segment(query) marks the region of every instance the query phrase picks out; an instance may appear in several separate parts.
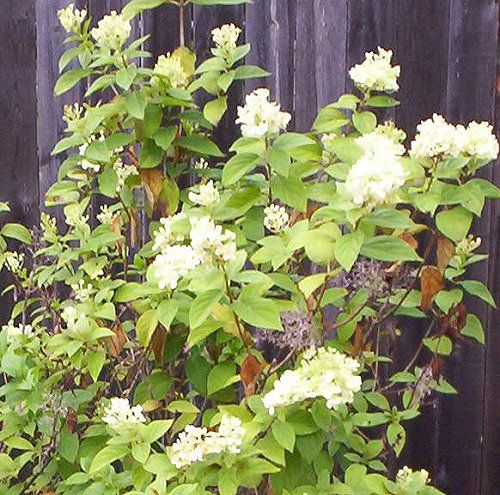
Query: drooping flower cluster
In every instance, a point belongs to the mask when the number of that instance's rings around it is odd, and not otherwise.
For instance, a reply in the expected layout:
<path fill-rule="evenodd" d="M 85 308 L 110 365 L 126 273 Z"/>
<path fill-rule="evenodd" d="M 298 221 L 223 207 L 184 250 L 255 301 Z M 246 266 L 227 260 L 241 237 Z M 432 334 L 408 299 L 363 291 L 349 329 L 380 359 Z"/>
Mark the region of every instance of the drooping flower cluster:
<path fill-rule="evenodd" d="M 241 420 L 235 417 L 227 415 L 223 415 L 219 426 L 218 431 L 208 431 L 207 428 L 188 425 L 183 432 L 180 433 L 177 440 L 170 448 L 168 455 L 173 465 L 179 469 L 184 468 L 196 462 L 200 462 L 204 460 L 209 456 L 213 454 L 238 454 L 242 445 L 246 430 L 242 425 Z"/>
<path fill-rule="evenodd" d="M 178 88 L 182 88 L 187 86 L 189 82 L 189 76 L 185 71 L 180 57 L 169 53 L 166 55 L 161 55 L 158 59 L 153 71 L 154 75 L 163 80 L 167 79 L 171 87 Z M 153 83 L 158 79 L 153 79 Z"/>
<path fill-rule="evenodd" d="M 216 29 L 212 30 L 212 37 L 215 44 L 217 48 L 223 50 L 228 53 L 230 53 L 236 48 L 238 39 L 242 31 L 239 27 L 231 23 L 230 24 L 226 24 Z"/>
<path fill-rule="evenodd" d="M 370 208 L 378 204 L 386 203 L 394 198 L 396 192 L 405 182 L 408 175 L 403 165 L 401 158 L 405 150 L 401 144 L 378 132 L 373 132 L 359 137 L 355 140 L 363 149 L 363 156 L 354 163 L 349 172 L 344 185 L 346 191 L 356 205 L 365 205 Z"/>
<path fill-rule="evenodd" d="M 270 91 L 266 88 L 258 88 L 250 94 L 246 96 L 244 107 L 238 107 L 238 118 L 235 123 L 241 124 L 241 132 L 244 137 L 255 138 L 268 138 L 274 136 L 286 128 L 291 119 L 290 113 L 280 111 L 280 106 L 278 103 L 269 101 Z"/>
<path fill-rule="evenodd" d="M 28 325 L 15 325 L 13 321 L 9 321 L 8 325 L 3 325 L 2 328 L 3 333 L 5 333 L 7 342 L 12 342 L 17 336 L 24 335 L 31 337 L 35 334 L 32 325 L 26 324 Z"/>
<path fill-rule="evenodd" d="M 19 275 L 24 265 L 25 260 L 25 256 L 23 253 L 19 253 L 15 251 L 6 251 L 0 254 L 0 263 L 6 267 L 10 271 L 15 275 Z"/>
<path fill-rule="evenodd" d="M 131 34 L 131 23 L 115 11 L 112 11 L 111 14 L 106 16 L 98 22 L 98 27 L 91 29 L 91 34 L 98 46 L 112 50 L 120 50 Z"/>
<path fill-rule="evenodd" d="M 276 234 L 281 232 L 288 226 L 289 218 L 286 208 L 277 204 L 271 204 L 264 209 L 265 218 L 264 219 L 264 226 L 271 232 Z"/>
<path fill-rule="evenodd" d="M 75 9 L 73 2 L 64 9 L 59 10 L 57 14 L 60 22 L 64 29 L 69 33 L 78 33 L 80 29 L 81 25 L 85 19 L 87 15 L 87 11 Z"/>
<path fill-rule="evenodd" d="M 152 265 L 153 273 L 153 278 L 161 289 L 168 288 L 175 289 L 180 279 L 201 263 L 222 262 L 231 260 L 236 252 L 235 234 L 231 231 L 225 230 L 209 217 L 190 218 L 188 228 L 179 229 L 176 225 L 186 218 L 184 214 L 180 213 L 160 220 L 161 225 L 154 236 L 153 250 L 160 250 Z M 189 245 L 181 244 L 187 240 L 189 241 Z"/>
<path fill-rule="evenodd" d="M 349 74 L 356 85 L 365 91 L 378 91 L 393 92 L 398 90 L 399 86 L 397 80 L 400 74 L 400 66 L 391 66 L 392 51 L 378 47 L 378 53 L 371 52 L 365 53 L 365 60 L 360 64 L 356 65 L 350 69 Z"/>
<path fill-rule="evenodd" d="M 211 180 L 204 184 L 200 184 L 198 187 L 198 193 L 191 191 L 188 196 L 190 201 L 206 207 L 211 207 L 220 201 L 220 195 L 218 189 L 214 185 L 213 181 Z"/>
<path fill-rule="evenodd" d="M 130 177 L 136 175 L 140 175 L 135 165 L 129 164 L 125 164 L 121 159 L 117 159 L 114 164 L 112 168 L 116 171 L 118 181 L 117 182 L 116 192 L 119 192 L 125 184 L 126 180 Z"/>
<path fill-rule="evenodd" d="M 104 408 L 104 414 L 102 417 L 102 421 L 107 424 L 118 433 L 130 431 L 132 429 L 138 424 L 145 423 L 146 419 L 143 414 L 141 406 L 131 406 L 129 401 L 123 398 L 115 397 L 110 400 L 109 406 Z"/>
<path fill-rule="evenodd" d="M 409 493 L 417 494 L 431 482 L 428 471 L 424 469 L 414 471 L 406 465 L 397 472 L 396 479 L 397 484 L 401 486 L 401 488 L 409 490 Z"/>
<path fill-rule="evenodd" d="M 475 157 L 480 160 L 490 161 L 497 158 L 499 150 L 499 144 L 493 132 L 492 126 L 486 122 L 470 122 L 467 127 L 460 125 L 456 126 L 446 121 L 441 115 L 433 114 L 432 118 L 422 121 L 417 127 L 418 132 L 414 140 L 411 144 L 411 155 L 418 158 L 454 158 L 462 156 L 469 157 Z"/>
<path fill-rule="evenodd" d="M 335 350 L 322 347 L 317 349 L 310 349 L 304 353 L 303 359 L 297 368 L 293 370 L 286 370 L 280 378 L 274 384 L 274 388 L 261 399 L 271 415 L 274 415 L 277 408 L 287 406 L 310 399 L 325 397 L 327 408 L 336 409 L 340 404 L 352 403 L 355 393 L 361 389 L 361 378 L 356 374 L 360 366 L 357 361 Z"/>

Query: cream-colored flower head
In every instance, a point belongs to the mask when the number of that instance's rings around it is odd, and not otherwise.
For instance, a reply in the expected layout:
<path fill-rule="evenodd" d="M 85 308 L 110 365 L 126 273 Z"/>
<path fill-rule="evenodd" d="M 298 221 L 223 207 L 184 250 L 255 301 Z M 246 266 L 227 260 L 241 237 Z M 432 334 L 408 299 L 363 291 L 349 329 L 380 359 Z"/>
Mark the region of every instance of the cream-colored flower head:
<path fill-rule="evenodd" d="M 350 77 L 359 88 L 365 91 L 378 91 L 393 92 L 398 90 L 399 86 L 397 80 L 400 74 L 400 66 L 392 66 L 391 61 L 393 53 L 378 46 L 378 53 L 371 52 L 365 53 L 365 60 L 360 64 L 358 64 L 351 68 L 349 72 Z"/>
<path fill-rule="evenodd" d="M 131 23 L 115 11 L 112 11 L 111 14 L 106 16 L 98 22 L 98 27 L 91 29 L 91 35 L 99 46 L 113 50 L 120 50 L 131 34 Z"/>
<path fill-rule="evenodd" d="M 79 33 L 81 25 L 85 19 L 87 15 L 87 10 L 79 10 L 74 8 L 74 4 L 70 3 L 65 9 L 58 10 L 58 17 L 61 24 L 65 30 L 69 33 Z"/>

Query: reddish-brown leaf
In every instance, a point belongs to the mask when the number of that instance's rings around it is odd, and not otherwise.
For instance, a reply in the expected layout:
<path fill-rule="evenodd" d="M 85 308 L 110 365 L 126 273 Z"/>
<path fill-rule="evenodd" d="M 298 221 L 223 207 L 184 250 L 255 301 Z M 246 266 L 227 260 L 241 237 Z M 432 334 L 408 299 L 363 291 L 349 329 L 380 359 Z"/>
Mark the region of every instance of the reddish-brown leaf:
<path fill-rule="evenodd" d="M 114 358 L 118 358 L 124 346 L 127 341 L 127 335 L 122 326 L 120 321 L 117 321 L 113 329 L 114 335 L 107 339 L 107 344 L 109 352 Z"/>
<path fill-rule="evenodd" d="M 70 433 L 74 433 L 76 431 L 78 424 L 78 420 L 76 412 L 72 409 L 70 407 L 66 416 L 66 424 L 68 429 Z"/>
<path fill-rule="evenodd" d="M 361 356 L 361 355 L 364 350 L 364 326 L 361 322 L 359 323 L 358 323 L 355 330 L 354 339 L 354 355 L 357 356 Z"/>
<path fill-rule="evenodd" d="M 420 277 L 421 291 L 422 295 L 421 300 L 421 309 L 425 311 L 429 310 L 432 306 L 434 298 L 444 287 L 443 277 L 439 269 L 435 266 L 430 265 L 423 267 Z"/>
<path fill-rule="evenodd" d="M 153 334 L 151 341 L 151 347 L 153 351 L 155 358 L 158 363 L 162 363 L 164 353 L 166 337 L 167 333 L 163 326 L 159 325 Z"/>
<path fill-rule="evenodd" d="M 147 198 L 153 210 L 155 209 L 157 200 L 160 194 L 162 187 L 164 178 L 162 173 L 157 169 L 139 169 L 142 184 L 145 190 Z"/>
<path fill-rule="evenodd" d="M 402 240 L 408 244 L 414 249 L 416 250 L 418 247 L 418 242 L 414 236 L 410 234 L 406 233 L 404 233 L 399 236 Z"/>
<path fill-rule="evenodd" d="M 244 388 L 245 396 L 248 397 L 254 394 L 258 377 L 261 371 L 263 364 L 252 354 L 248 354 L 243 361 L 241 365 L 241 371 L 240 375 Z"/>
<path fill-rule="evenodd" d="M 439 236 L 437 243 L 437 266 L 440 272 L 443 274 L 451 258 L 454 254 L 455 250 L 454 244 L 450 240 L 443 236 Z"/>
<path fill-rule="evenodd" d="M 442 364 L 442 360 L 440 356 L 435 354 L 432 358 L 431 363 L 432 375 L 435 380 L 439 381 L 439 380 L 441 376 Z"/>

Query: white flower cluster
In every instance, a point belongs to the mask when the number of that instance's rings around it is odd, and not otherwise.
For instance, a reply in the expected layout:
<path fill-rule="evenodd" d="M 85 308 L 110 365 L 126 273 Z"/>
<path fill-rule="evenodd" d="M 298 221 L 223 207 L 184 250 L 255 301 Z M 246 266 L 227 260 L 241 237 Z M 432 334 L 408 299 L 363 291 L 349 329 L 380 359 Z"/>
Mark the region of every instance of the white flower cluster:
<path fill-rule="evenodd" d="M 109 407 L 104 407 L 104 416 L 102 416 L 102 421 L 107 424 L 118 433 L 126 432 L 131 430 L 138 424 L 147 422 L 143 414 L 141 406 L 131 406 L 128 400 L 123 398 L 113 397 L 115 398 L 111 398 Z"/>
<path fill-rule="evenodd" d="M 295 403 L 324 396 L 328 408 L 337 409 L 339 405 L 353 402 L 354 393 L 360 390 L 361 384 L 361 378 L 356 374 L 360 366 L 357 361 L 335 350 L 322 347 L 318 349 L 310 349 L 304 353 L 302 363 L 294 370 L 286 370 L 280 378 L 274 382 L 274 387 L 261 399 L 271 415 L 275 414 L 276 408 L 289 406 Z"/>
<path fill-rule="evenodd" d="M 0 255 L 1 261 L 5 264 L 6 268 L 14 274 L 19 275 L 24 265 L 25 257 L 24 253 L 19 253 L 15 251 L 6 251 Z"/>
<path fill-rule="evenodd" d="M 221 454 L 225 453 L 234 455 L 239 453 L 246 431 L 241 422 L 238 418 L 227 415 L 223 415 L 219 426 L 218 431 L 208 431 L 207 428 L 188 425 L 183 432 L 180 433 L 177 440 L 171 447 L 169 451 L 169 457 L 172 463 L 176 468 L 181 469 L 194 463 L 203 461 L 208 456 L 214 454 Z"/>
<path fill-rule="evenodd" d="M 176 222 L 184 219 L 185 215 L 181 213 L 170 217 L 159 220 L 161 224 L 154 237 L 153 250 L 161 250 L 152 263 L 153 278 L 160 289 L 169 288 L 173 290 L 177 287 L 179 280 L 198 265 L 202 263 L 210 263 L 214 260 L 219 261 L 229 261 L 234 257 L 236 250 L 235 234 L 228 230 L 224 230 L 221 225 L 216 225 L 210 217 L 191 218 L 189 222 L 190 227 L 189 234 L 180 232 L 175 229 Z M 189 245 L 179 244 L 187 240 L 191 241 Z"/>
<path fill-rule="evenodd" d="M 208 163 L 204 158 L 200 158 L 199 160 L 195 162 L 194 167 L 195 169 L 199 170 L 203 170 L 208 168 Z"/>
<path fill-rule="evenodd" d="M 467 126 L 450 124 L 441 115 L 433 114 L 432 118 L 422 121 L 417 127 L 418 133 L 411 145 L 411 156 L 433 158 L 437 157 L 452 158 L 461 156 L 472 157 L 488 161 L 495 160 L 499 151 L 499 144 L 493 132 L 493 127 L 487 122 L 472 122 Z"/>
<path fill-rule="evenodd" d="M 226 24 L 216 29 L 212 30 L 212 37 L 215 44 L 217 48 L 225 51 L 230 53 L 236 48 L 238 39 L 242 31 L 241 29 L 232 23 Z"/>
<path fill-rule="evenodd" d="M 199 193 L 192 191 L 188 193 L 189 200 L 200 205 L 208 207 L 212 207 L 220 201 L 220 195 L 212 180 L 211 180 L 204 184 L 200 184 L 198 188 Z"/>
<path fill-rule="evenodd" d="M 405 466 L 397 472 L 396 479 L 397 483 L 403 488 L 411 489 L 411 493 L 420 493 L 420 490 L 430 483 L 429 473 L 424 469 L 414 471 L 407 466 Z"/>
<path fill-rule="evenodd" d="M 238 118 L 235 123 L 240 124 L 243 137 L 258 138 L 270 137 L 274 136 L 286 128 L 291 119 L 290 113 L 280 111 L 280 106 L 278 103 L 269 101 L 270 91 L 266 88 L 258 88 L 250 94 L 246 96 L 244 107 L 238 107 Z"/>
<path fill-rule="evenodd" d="M 189 82 L 189 76 L 184 70 L 180 57 L 168 53 L 167 55 L 161 55 L 158 59 L 153 71 L 154 75 L 157 77 L 168 79 L 172 87 L 177 88 L 182 88 L 187 86 Z"/>
<path fill-rule="evenodd" d="M 60 22 L 64 29 L 69 33 L 78 33 L 81 25 L 85 19 L 87 12 L 86 10 L 79 10 L 74 8 L 74 4 L 71 3 L 64 9 L 59 10 L 57 14 Z"/>
<path fill-rule="evenodd" d="M 116 189 L 116 192 L 120 192 L 120 191 L 125 184 L 125 182 L 130 176 L 139 175 L 139 173 L 135 165 L 130 164 L 130 165 L 125 164 L 121 159 L 117 159 L 113 166 L 114 169 L 117 175 L 118 181 Z"/>
<path fill-rule="evenodd" d="M 392 51 L 378 47 L 378 53 L 371 52 L 365 53 L 365 60 L 360 64 L 356 65 L 350 69 L 349 74 L 355 84 L 365 91 L 378 91 L 393 92 L 399 89 L 397 80 L 400 74 L 400 66 L 391 66 Z"/>
<path fill-rule="evenodd" d="M 82 117 L 84 112 L 84 108 L 77 102 L 72 105 L 65 105 L 64 108 L 62 119 L 70 126 L 74 125 L 80 121 Z M 70 129 L 71 131 L 71 126 Z"/>
<path fill-rule="evenodd" d="M 468 256 L 472 254 L 474 250 L 478 248 L 481 244 L 481 237 L 474 238 L 473 235 L 469 235 L 457 243 L 455 252 L 458 255 Z"/>
<path fill-rule="evenodd" d="M 99 46 L 113 50 L 120 50 L 131 34 L 131 23 L 115 11 L 113 11 L 98 22 L 98 27 L 91 29 L 91 35 Z"/>
<path fill-rule="evenodd" d="M 235 257 L 237 247 L 235 242 L 236 236 L 231 230 L 223 230 L 222 226 L 215 224 L 213 220 L 208 217 L 202 217 L 200 218 L 193 218 L 190 220 L 191 226 L 190 237 L 191 241 L 191 245 L 202 261 L 208 263 L 214 258 L 219 261 L 228 261 Z"/>
<path fill-rule="evenodd" d="M 386 136 L 377 132 L 373 132 L 359 137 L 355 140 L 363 149 L 363 156 L 352 165 L 344 185 L 346 191 L 356 205 L 365 205 L 370 208 L 376 205 L 390 201 L 400 187 L 404 184 L 408 174 L 403 165 L 401 158 L 405 150 L 403 146 Z"/>
<path fill-rule="evenodd" d="M 29 325 L 22 325 L 16 326 L 13 321 L 9 321 L 8 325 L 2 325 L 2 329 L 6 336 L 7 342 L 12 342 L 16 337 L 21 335 L 25 335 L 31 338 L 34 334 L 34 330 L 32 326 L 28 324 Z"/>
<path fill-rule="evenodd" d="M 94 291 L 92 284 L 86 284 L 82 279 L 76 284 L 72 284 L 71 287 L 76 301 L 85 302 L 89 300 L 91 296 Z M 104 272 L 101 270 L 98 271 L 99 275 L 104 275 Z"/>
<path fill-rule="evenodd" d="M 289 219 L 289 215 L 284 207 L 277 204 L 271 204 L 264 209 L 265 218 L 264 219 L 264 225 L 270 232 L 275 233 L 279 233 L 283 231 L 288 225 Z"/>
<path fill-rule="evenodd" d="M 97 220 L 102 224 L 111 225 L 117 219 L 119 215 L 118 211 L 114 210 L 107 205 L 101 205 L 100 210 L 100 214 L 99 212 L 96 216 Z"/>
<path fill-rule="evenodd" d="M 184 276 L 191 270 L 201 263 L 201 259 L 191 246 L 187 245 L 170 245 L 163 249 L 161 254 L 157 255 L 152 265 L 154 272 L 154 277 L 160 289 L 168 288 L 172 290 L 176 288 L 180 279 Z"/>

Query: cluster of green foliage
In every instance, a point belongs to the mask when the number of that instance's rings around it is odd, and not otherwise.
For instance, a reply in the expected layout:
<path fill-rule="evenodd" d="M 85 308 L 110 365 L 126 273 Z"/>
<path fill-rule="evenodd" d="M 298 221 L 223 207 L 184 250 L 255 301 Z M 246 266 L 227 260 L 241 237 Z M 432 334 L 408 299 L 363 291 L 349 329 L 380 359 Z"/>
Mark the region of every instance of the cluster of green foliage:
<path fill-rule="evenodd" d="M 466 309 L 463 299 L 466 293 L 495 304 L 483 283 L 467 278 L 467 266 L 487 258 L 474 252 L 473 240 L 467 240 L 473 217 L 481 214 L 485 198 L 500 196 L 497 187 L 473 176 L 480 164 L 473 158 L 403 159 L 410 172 L 396 202 L 367 207 L 348 201 L 337 189 L 361 154 L 355 138 L 376 131 L 378 110 L 399 104 L 394 98 L 382 92 L 349 94 L 322 109 L 309 133 L 286 132 L 265 138 L 241 137 L 232 145 L 228 159 L 210 137 L 227 110 L 227 91 L 238 81 L 268 75 L 263 69 L 242 64 L 250 48 L 246 43 L 229 52 L 214 47 L 213 57 L 197 65 L 195 54 L 183 45 L 173 53 L 187 83 L 175 86 L 168 77 L 138 62 L 148 57 L 141 37 L 113 50 L 94 43 L 88 19 L 68 39 L 74 45 L 62 56 L 56 94 L 64 93 L 85 78 L 91 79 L 85 103 L 66 112 L 67 136 L 58 143 L 53 154 L 65 154 L 57 182 L 47 192 L 46 205 L 63 211 L 66 225 L 44 214 L 41 229 L 29 230 L 18 224 L 5 224 L 1 230 L 2 264 L 14 302 L 10 322 L 0 333 L 0 493 L 7 495 L 54 493 L 69 495 L 235 495 L 239 493 L 382 495 L 438 495 L 422 471 L 391 476 L 406 440 L 405 423 L 419 415 L 421 406 L 431 393 L 456 393 L 440 373 L 441 360 L 452 352 L 455 342 L 466 337 L 485 342 L 480 320 Z M 284 354 L 257 346 L 259 329 L 283 331 L 282 314 L 298 310 L 316 330 L 318 345 L 349 355 L 359 362 L 362 385 L 352 401 L 331 409 L 321 397 L 304 400 L 271 414 L 261 401 L 284 371 L 301 365 L 301 349 L 293 346 Z M 158 252 L 154 245 L 161 219 L 183 211 L 178 228 L 182 235 L 186 220 L 206 215 L 233 235 L 238 248 L 233 257 L 200 264 L 181 277 L 175 288 L 159 286 L 152 267 Z M 247 433 L 238 454 L 217 453 L 181 469 L 172 464 L 169 450 L 187 424 L 214 429 L 224 413 L 239 418 Z M 399 316 L 418 322 L 422 339 L 409 360 L 398 369 L 383 351 L 406 331 L 397 324 Z M 141 407 L 147 421 L 119 431 L 101 420 L 112 397 L 124 398 Z M 369 260 L 375 260 L 382 290 L 373 289 L 365 277 L 356 285 L 338 281 Z M 265 209 L 271 201 L 285 206 L 289 216 L 288 228 L 274 234 L 264 227 Z M 199 205 L 188 196 L 210 180 L 216 184 L 221 198 L 213 206 Z M 167 2 L 160 0 L 134 0 L 122 11 L 125 20 Z M 198 4 L 234 4 L 238 1 L 192 0 Z M 210 162 L 207 168 L 193 166 L 202 159 Z M 394 282 L 398 277 L 410 280 L 404 286 Z M 327 150 L 320 136 L 329 135 Z"/>

